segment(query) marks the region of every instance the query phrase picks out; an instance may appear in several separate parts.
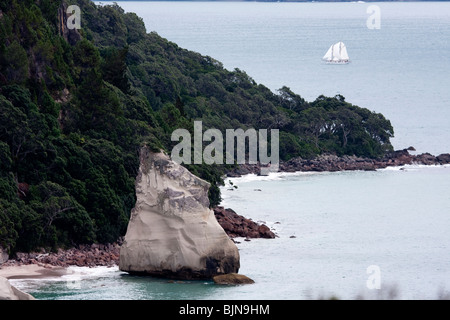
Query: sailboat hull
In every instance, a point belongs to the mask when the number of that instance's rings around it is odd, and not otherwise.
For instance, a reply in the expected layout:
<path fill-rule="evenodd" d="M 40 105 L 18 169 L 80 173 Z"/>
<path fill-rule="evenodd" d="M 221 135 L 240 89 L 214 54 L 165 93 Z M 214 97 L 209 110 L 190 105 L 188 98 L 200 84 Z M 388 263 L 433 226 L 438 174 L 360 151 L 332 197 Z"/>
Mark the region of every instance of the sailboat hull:
<path fill-rule="evenodd" d="M 347 60 L 348 61 L 334 61 L 330 60 L 332 61 L 326 61 L 325 60 L 326 64 L 339 65 L 348 64 L 351 62 Z"/>

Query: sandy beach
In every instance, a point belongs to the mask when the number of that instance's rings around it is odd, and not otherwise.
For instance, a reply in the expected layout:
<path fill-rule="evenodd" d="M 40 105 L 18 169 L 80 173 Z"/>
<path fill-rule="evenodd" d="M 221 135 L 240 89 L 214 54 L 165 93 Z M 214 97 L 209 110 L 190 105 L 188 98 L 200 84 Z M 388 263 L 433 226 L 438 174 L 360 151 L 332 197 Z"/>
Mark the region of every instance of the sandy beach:
<path fill-rule="evenodd" d="M 29 264 L 30 265 L 10 266 L 0 266 L 0 276 L 9 279 L 37 279 L 58 277 L 62 276 L 67 273 L 67 268 L 47 265 Z"/>

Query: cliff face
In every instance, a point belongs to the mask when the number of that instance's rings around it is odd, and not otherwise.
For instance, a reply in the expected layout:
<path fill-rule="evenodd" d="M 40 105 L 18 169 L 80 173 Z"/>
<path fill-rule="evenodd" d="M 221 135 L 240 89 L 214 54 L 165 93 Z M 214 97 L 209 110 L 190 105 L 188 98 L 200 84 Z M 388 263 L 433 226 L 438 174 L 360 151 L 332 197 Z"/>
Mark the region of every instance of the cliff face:
<path fill-rule="evenodd" d="M 238 271 L 240 266 L 238 249 L 218 223 L 213 212 L 209 207 L 208 195 L 209 183 L 193 175 L 185 168 L 172 161 L 165 153 L 152 153 L 147 147 L 141 149 L 139 173 L 136 180 L 136 193 L 137 199 L 135 207 L 132 211 L 125 239 L 120 251 L 120 270 L 132 273 L 138 273 L 182 279 L 201 278 L 208 278 L 220 274 L 234 273 Z"/>

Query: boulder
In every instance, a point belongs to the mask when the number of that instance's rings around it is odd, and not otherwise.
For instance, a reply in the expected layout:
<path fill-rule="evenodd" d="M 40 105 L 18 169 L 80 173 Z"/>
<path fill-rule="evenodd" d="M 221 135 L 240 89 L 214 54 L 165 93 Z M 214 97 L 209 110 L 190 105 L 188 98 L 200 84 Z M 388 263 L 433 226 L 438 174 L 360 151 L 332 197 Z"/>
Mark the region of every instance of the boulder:
<path fill-rule="evenodd" d="M 448 153 L 444 154 L 440 154 L 440 155 L 436 157 L 437 161 L 439 161 L 440 164 L 449 164 L 450 162 L 450 154 Z"/>
<path fill-rule="evenodd" d="M 217 220 L 222 227 L 228 235 L 232 238 L 238 237 L 261 238 L 275 238 L 275 234 L 264 224 L 260 225 L 255 222 L 240 215 L 231 209 L 226 209 L 222 206 L 218 206 L 214 208 L 214 213 Z"/>
<path fill-rule="evenodd" d="M 12 286 L 11 285 L 7 279 L 3 277 L 0 277 L 0 300 L 34 300 L 36 299 L 29 294 L 24 292 Z"/>
<path fill-rule="evenodd" d="M 144 274 L 181 279 L 210 278 L 216 275 L 237 272 L 240 265 L 240 259 L 237 247 L 230 239 L 217 221 L 213 212 L 209 207 L 209 201 L 208 197 L 209 183 L 193 175 L 185 168 L 171 160 L 169 156 L 164 153 L 153 153 L 146 147 L 142 147 L 140 155 L 140 167 L 136 182 L 136 205 L 132 211 L 126 235 L 120 250 L 119 268 L 123 271 L 136 274 Z"/>
<path fill-rule="evenodd" d="M 235 273 L 229 273 L 231 274 L 218 275 L 213 277 L 213 281 L 217 284 L 235 285 L 240 284 L 253 284 L 255 280 L 253 280 L 248 277 L 247 276 Z"/>
<path fill-rule="evenodd" d="M 414 158 L 414 162 L 421 164 L 428 165 L 433 165 L 437 164 L 437 162 L 436 157 L 432 155 L 429 153 L 425 153 L 418 155 Z"/>

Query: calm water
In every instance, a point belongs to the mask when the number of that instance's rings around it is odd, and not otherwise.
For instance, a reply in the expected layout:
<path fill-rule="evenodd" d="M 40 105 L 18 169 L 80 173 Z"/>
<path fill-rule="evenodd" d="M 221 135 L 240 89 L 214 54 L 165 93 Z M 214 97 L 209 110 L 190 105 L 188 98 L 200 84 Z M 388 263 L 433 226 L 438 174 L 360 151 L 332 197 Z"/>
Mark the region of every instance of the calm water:
<path fill-rule="evenodd" d="M 249 176 L 232 180 L 239 189 L 232 191 L 223 188 L 224 205 L 256 221 L 265 221 L 280 236 L 272 240 L 241 241 L 238 245 L 241 255 L 241 272 L 257 282 L 247 286 L 219 287 L 207 281 L 173 283 L 159 279 L 133 277 L 111 268 L 71 268 L 68 276 L 47 281 L 12 281 L 41 299 L 311 299 L 334 296 L 345 299 L 353 299 L 359 295 L 368 298 L 434 299 L 450 291 L 450 167 L 429 167 L 411 166 L 405 170 L 391 169 L 374 172 L 353 172 L 304 174 L 278 174 L 268 177 Z M 450 152 L 450 95 L 448 76 L 450 72 L 450 3 L 377 3 L 381 10 L 381 30 L 369 30 L 366 26 L 368 4 L 349 3 L 276 3 L 118 2 L 127 11 L 132 11 L 143 17 L 148 31 L 154 31 L 183 47 L 211 56 L 223 62 L 227 69 L 242 68 L 257 81 L 275 90 L 285 85 L 312 101 L 320 94 L 333 95 L 340 93 L 353 103 L 385 114 L 392 122 L 396 132 L 393 142 L 396 149 L 414 145 L 418 151 L 436 154 Z M 340 40 L 346 43 L 351 61 L 350 65 L 334 66 L 322 64 L 321 58 L 331 44 Z M 369 290 L 365 284 L 369 276 L 366 271 L 371 264 L 380 268 L 381 290 Z"/>

